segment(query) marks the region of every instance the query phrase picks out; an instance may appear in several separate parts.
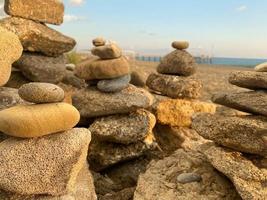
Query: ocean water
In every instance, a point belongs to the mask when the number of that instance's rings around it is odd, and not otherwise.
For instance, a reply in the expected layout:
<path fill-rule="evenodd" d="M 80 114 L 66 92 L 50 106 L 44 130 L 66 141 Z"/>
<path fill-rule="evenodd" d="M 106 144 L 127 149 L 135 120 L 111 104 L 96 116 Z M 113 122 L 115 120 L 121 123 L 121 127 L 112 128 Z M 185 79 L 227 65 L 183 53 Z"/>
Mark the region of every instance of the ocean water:
<path fill-rule="evenodd" d="M 196 59 L 197 63 L 202 64 L 206 64 L 221 65 L 238 66 L 251 67 L 255 67 L 255 66 L 264 62 L 267 62 L 267 59 L 257 59 L 239 58 L 231 58 L 215 57 L 208 59 L 202 59 L 198 57 L 194 59 Z M 137 56 L 136 59 L 140 61 L 157 62 L 159 62 L 162 58 L 163 57 L 155 56 Z"/>

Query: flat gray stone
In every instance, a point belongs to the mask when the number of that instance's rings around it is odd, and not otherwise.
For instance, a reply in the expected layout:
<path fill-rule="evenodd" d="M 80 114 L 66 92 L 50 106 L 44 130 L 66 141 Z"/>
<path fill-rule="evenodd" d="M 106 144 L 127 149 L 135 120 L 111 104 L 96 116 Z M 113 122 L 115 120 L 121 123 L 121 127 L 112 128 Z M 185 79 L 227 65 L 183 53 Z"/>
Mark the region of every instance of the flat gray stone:
<path fill-rule="evenodd" d="M 218 144 L 238 151 L 253 154 L 263 155 L 266 156 L 267 154 L 267 118 L 260 116 L 226 116 L 206 114 L 199 114 L 193 121 L 192 128 L 198 132 L 201 136 L 208 140 L 212 140 Z"/>
<path fill-rule="evenodd" d="M 131 79 L 130 75 L 126 75 L 118 78 L 105 80 L 101 80 L 97 83 L 97 87 L 100 91 L 105 92 L 118 92 L 129 86 L 129 83 Z"/>
<path fill-rule="evenodd" d="M 229 81 L 230 83 L 239 87 L 246 88 L 254 90 L 263 89 L 267 89 L 267 72 L 263 72 L 245 71 L 238 71 L 230 74 Z"/>
<path fill-rule="evenodd" d="M 267 92 L 265 91 L 247 91 L 249 92 L 230 93 L 222 94 L 218 94 L 213 96 L 212 99 L 213 102 L 218 104 L 245 112 L 258 115 L 262 115 L 267 116 Z"/>

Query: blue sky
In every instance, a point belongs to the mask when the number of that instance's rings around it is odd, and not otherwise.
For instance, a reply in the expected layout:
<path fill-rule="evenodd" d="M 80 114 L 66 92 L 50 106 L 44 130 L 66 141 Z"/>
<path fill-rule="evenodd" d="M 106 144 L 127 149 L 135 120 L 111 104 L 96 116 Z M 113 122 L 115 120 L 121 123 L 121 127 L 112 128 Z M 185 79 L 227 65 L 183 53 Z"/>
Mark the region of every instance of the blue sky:
<path fill-rule="evenodd" d="M 170 43 L 175 40 L 186 40 L 190 41 L 190 52 L 197 55 L 201 54 L 217 56 L 254 58 L 267 58 L 267 0 L 64 0 L 65 6 L 65 23 L 59 27 L 51 26 L 67 35 L 74 37 L 78 43 L 77 49 L 91 49 L 91 40 L 95 37 L 102 36 L 107 39 L 115 41 L 122 47 L 127 50 L 133 50 L 140 53 L 153 54 L 160 54 L 165 53 L 171 50 Z"/>

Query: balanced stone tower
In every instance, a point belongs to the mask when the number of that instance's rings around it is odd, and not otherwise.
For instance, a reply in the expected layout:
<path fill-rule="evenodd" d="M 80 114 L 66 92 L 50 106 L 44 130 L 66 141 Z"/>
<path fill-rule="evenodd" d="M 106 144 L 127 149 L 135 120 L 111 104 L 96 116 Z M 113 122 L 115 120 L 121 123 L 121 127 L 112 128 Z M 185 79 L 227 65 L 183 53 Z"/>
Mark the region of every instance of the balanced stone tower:
<path fill-rule="evenodd" d="M 249 90 L 241 92 L 235 93 L 218 94 L 213 97 L 213 101 L 218 104 L 239 110 L 248 113 L 241 116 L 225 116 L 205 114 L 198 115 L 193 121 L 193 128 L 203 137 L 214 142 L 202 148 L 204 153 L 212 165 L 219 171 L 229 178 L 233 183 L 237 191 L 244 200 L 259 199 L 266 199 L 267 195 L 267 189 L 266 185 L 267 179 L 267 127 L 267 95 L 266 91 L 267 87 L 267 75 L 266 64 L 255 67 L 255 71 L 244 71 L 234 72 L 230 75 L 229 82 L 232 84 Z"/>
<path fill-rule="evenodd" d="M 85 79 L 90 86 L 88 88 L 80 90 L 73 95 L 73 104 L 80 112 L 82 118 L 89 125 L 90 118 L 94 120 L 89 129 L 92 133 L 92 143 L 90 147 L 88 159 L 92 169 L 96 171 L 101 171 L 114 165 L 119 163 L 137 158 L 141 156 L 154 147 L 154 138 L 152 130 L 156 122 L 155 116 L 145 109 L 150 107 L 153 102 L 153 96 L 145 90 L 129 84 L 130 80 L 130 66 L 127 60 L 122 54 L 122 50 L 114 43 L 106 44 L 105 40 L 101 38 L 97 38 L 92 42 L 95 46 L 91 51 L 93 55 L 97 56 L 98 58 L 87 60 L 76 67 L 76 74 L 81 78 Z"/>
<path fill-rule="evenodd" d="M 160 95 L 170 97 L 166 100 L 162 100 L 157 104 L 156 109 L 157 121 L 161 124 L 176 127 L 191 127 L 191 118 L 195 113 L 200 112 L 204 112 L 215 113 L 216 107 L 212 104 L 198 101 L 197 99 L 201 97 L 202 84 L 194 75 L 197 69 L 197 65 L 194 59 L 186 50 L 189 46 L 189 43 L 184 41 L 176 41 L 172 43 L 172 47 L 176 49 L 176 50 L 165 56 L 161 61 L 157 68 L 157 73 L 151 73 L 146 82 L 147 85 L 152 92 Z"/>

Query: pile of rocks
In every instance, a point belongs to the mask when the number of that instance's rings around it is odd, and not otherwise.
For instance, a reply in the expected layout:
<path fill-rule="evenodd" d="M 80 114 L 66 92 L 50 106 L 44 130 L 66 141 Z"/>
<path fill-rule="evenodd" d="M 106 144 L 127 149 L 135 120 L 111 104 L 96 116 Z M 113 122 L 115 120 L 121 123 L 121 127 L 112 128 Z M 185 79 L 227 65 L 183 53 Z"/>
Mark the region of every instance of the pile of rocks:
<path fill-rule="evenodd" d="M 157 73 L 150 74 L 148 78 L 146 83 L 153 93 L 155 93 L 166 96 L 173 99 L 170 99 L 161 101 L 157 104 L 155 108 L 158 122 L 165 125 L 180 127 L 190 127 L 191 123 L 191 118 L 194 113 L 199 112 L 206 112 L 215 113 L 215 105 L 195 100 L 201 96 L 201 92 L 202 86 L 201 82 L 193 76 L 196 71 L 197 65 L 194 59 L 186 50 L 189 46 L 189 42 L 183 42 L 177 41 L 172 43 L 172 45 L 176 50 L 165 56 L 161 61 L 157 68 Z"/>
<path fill-rule="evenodd" d="M 129 83 L 130 79 L 129 71 L 129 64 L 126 58 L 122 54 L 121 49 L 115 44 L 106 44 L 103 39 L 98 38 L 92 41 L 96 47 L 92 49 L 92 54 L 100 58 L 86 61 L 76 67 L 76 74 L 80 77 L 84 79 L 89 83 L 90 87 L 78 91 L 73 96 L 73 104 L 80 112 L 82 117 L 87 120 L 87 124 L 89 124 L 89 119 L 95 119 L 89 128 L 92 133 L 92 143 L 90 147 L 88 158 L 91 168 L 97 171 L 101 171 L 116 164 L 142 156 L 145 152 L 154 147 L 154 139 L 152 130 L 156 122 L 155 116 L 145 109 L 150 107 L 153 102 L 153 97 L 150 93 L 143 89 L 137 88 Z"/>
<path fill-rule="evenodd" d="M 14 76 L 23 81 L 28 82 L 32 81 L 37 82 L 41 82 L 58 83 L 62 81 L 66 75 L 65 59 L 63 54 L 72 50 L 76 43 L 74 39 L 70 38 L 47 26 L 45 23 L 59 25 L 63 22 L 64 10 L 64 6 L 62 2 L 57 0 L 50 0 L 46 1 L 38 0 L 37 1 L 31 0 L 27 1 L 9 0 L 5 0 L 5 12 L 11 16 L 0 20 L 0 27 L 4 28 L 16 34 L 18 37 L 23 47 L 24 51 L 22 57 L 12 66 L 18 69 L 14 72 Z M 22 84 L 14 86 L 17 87 L 22 86 L 20 85 Z"/>
<path fill-rule="evenodd" d="M 222 116 L 218 115 L 212 116 L 208 114 L 202 114 L 196 117 L 193 121 L 193 127 L 200 135 L 209 140 L 213 140 L 215 144 L 206 145 L 203 150 L 209 161 L 216 169 L 226 175 L 232 181 L 236 188 L 242 199 L 264 199 L 267 195 L 267 188 L 265 183 L 267 182 L 267 166 L 266 157 L 267 153 L 266 149 L 267 145 L 266 129 L 267 125 L 267 114 L 266 109 L 267 103 L 267 74 L 266 65 L 256 66 L 256 71 L 245 71 L 235 72 L 230 75 L 229 82 L 234 85 L 251 90 L 238 93 L 224 94 L 218 94 L 213 97 L 213 102 L 251 114 L 240 116 Z"/>

